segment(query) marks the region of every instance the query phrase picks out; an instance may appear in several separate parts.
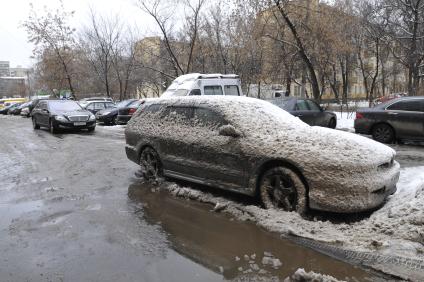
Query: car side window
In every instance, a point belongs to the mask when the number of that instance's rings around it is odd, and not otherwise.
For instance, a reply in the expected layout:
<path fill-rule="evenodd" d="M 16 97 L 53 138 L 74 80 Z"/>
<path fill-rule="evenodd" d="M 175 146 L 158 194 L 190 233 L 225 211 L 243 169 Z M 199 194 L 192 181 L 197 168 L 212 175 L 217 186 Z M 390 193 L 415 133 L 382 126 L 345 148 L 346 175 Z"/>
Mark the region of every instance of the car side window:
<path fill-rule="evenodd" d="M 305 100 L 298 100 L 296 103 L 296 105 L 295 110 L 298 111 L 308 111 L 309 109 L 309 108 Z"/>
<path fill-rule="evenodd" d="M 391 105 L 386 109 L 391 110 L 410 111 L 415 111 L 419 112 L 423 111 L 419 101 L 417 100 L 402 100 L 404 101 L 399 101 Z"/>
<path fill-rule="evenodd" d="M 189 96 L 197 96 L 201 95 L 201 93 L 200 89 L 194 89 L 190 91 Z"/>
<path fill-rule="evenodd" d="M 105 108 L 111 108 L 115 106 L 115 104 L 111 102 L 106 102 L 105 104 Z"/>
<path fill-rule="evenodd" d="M 321 110 L 319 106 L 313 101 L 309 100 L 306 100 L 306 102 L 308 105 L 310 110 L 313 111 L 319 111 Z"/>
<path fill-rule="evenodd" d="M 193 109 L 192 107 L 176 106 L 169 106 L 171 107 L 167 107 L 163 115 L 167 120 L 170 120 L 176 122 L 180 122 L 187 123 L 191 121 L 193 117 Z"/>
<path fill-rule="evenodd" d="M 217 86 L 204 86 L 204 95 L 223 95 L 222 87 L 219 85 L 215 85 Z"/>
<path fill-rule="evenodd" d="M 89 104 L 86 108 L 86 109 L 90 110 L 94 110 L 94 103 Z"/>
<path fill-rule="evenodd" d="M 101 102 L 103 103 L 94 103 L 94 109 L 98 110 L 102 110 L 105 109 L 105 103 Z"/>
<path fill-rule="evenodd" d="M 47 108 L 47 103 L 45 102 L 41 102 L 40 105 L 40 109 L 45 110 L 47 110 L 48 106 Z"/>
<path fill-rule="evenodd" d="M 206 108 L 195 108 L 194 111 L 194 118 L 195 122 L 203 126 L 210 126 L 218 128 L 218 127 L 223 125 L 227 123 L 220 113 L 216 113 L 216 112 Z"/>
<path fill-rule="evenodd" d="M 225 95 L 232 96 L 238 96 L 240 95 L 238 86 L 236 85 L 225 85 L 224 87 Z"/>

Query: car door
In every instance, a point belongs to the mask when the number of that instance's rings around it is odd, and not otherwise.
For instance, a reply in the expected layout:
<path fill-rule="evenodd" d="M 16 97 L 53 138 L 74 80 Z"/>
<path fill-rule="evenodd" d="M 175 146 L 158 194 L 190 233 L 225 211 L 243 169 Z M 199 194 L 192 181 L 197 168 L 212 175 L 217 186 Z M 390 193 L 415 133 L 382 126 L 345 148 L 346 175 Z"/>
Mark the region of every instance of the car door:
<path fill-rule="evenodd" d="M 311 100 L 306 100 L 307 104 L 309 108 L 309 113 L 311 116 L 312 121 L 313 119 L 313 125 L 318 126 L 327 127 L 328 125 L 327 116 L 326 114 L 316 102 Z"/>
<path fill-rule="evenodd" d="M 424 112 L 422 104 L 423 99 L 403 99 L 395 102 L 386 108 L 385 112 L 387 122 L 392 125 L 396 132 L 397 137 L 401 138 L 405 138 L 418 139 L 423 138 L 424 132 Z"/>
<path fill-rule="evenodd" d="M 46 101 L 41 101 L 38 105 L 37 117 L 36 120 L 38 124 L 45 125 L 45 126 L 49 125 L 49 112 L 48 105 Z"/>
<path fill-rule="evenodd" d="M 295 107 L 294 112 L 292 112 L 293 115 L 300 118 L 303 121 L 308 124 L 312 126 L 315 125 L 314 113 L 311 111 L 308 105 L 307 100 L 301 99 L 297 99 Z"/>
<path fill-rule="evenodd" d="M 188 106 L 169 106 L 163 111 L 161 119 L 163 123 L 161 127 L 160 136 L 155 136 L 155 138 L 159 144 L 159 149 L 165 174 L 169 171 L 175 173 L 186 175 L 190 175 L 193 169 L 193 165 L 190 159 L 190 152 L 193 139 L 197 137 L 191 126 L 191 120 L 193 116 L 193 108 Z"/>
<path fill-rule="evenodd" d="M 194 109 L 193 127 L 198 137 L 193 142 L 189 154 L 192 165 L 192 172 L 196 177 L 201 178 L 208 184 L 216 185 L 227 188 L 231 188 L 246 187 L 247 183 L 245 183 L 246 163 L 245 157 L 241 150 L 240 142 L 242 142 L 242 137 L 234 137 L 219 135 L 219 127 L 229 124 L 222 115 L 208 108 L 196 107 Z"/>

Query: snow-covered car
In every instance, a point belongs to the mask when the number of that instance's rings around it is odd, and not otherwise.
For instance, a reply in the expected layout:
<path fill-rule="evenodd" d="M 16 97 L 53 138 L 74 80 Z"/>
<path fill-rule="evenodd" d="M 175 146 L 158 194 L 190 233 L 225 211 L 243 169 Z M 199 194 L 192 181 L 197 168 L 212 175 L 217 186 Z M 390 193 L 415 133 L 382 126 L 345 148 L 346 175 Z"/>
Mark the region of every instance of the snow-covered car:
<path fill-rule="evenodd" d="M 384 145 L 364 137 L 353 134 L 320 127 L 311 127 L 282 109 L 265 101 L 244 97 L 182 97 L 150 100 L 140 107 L 129 122 L 125 131 L 127 157 L 140 165 L 145 178 L 154 178 L 162 175 L 254 196 L 259 195 L 265 208 L 276 208 L 303 213 L 307 208 L 337 212 L 356 212 L 372 209 L 381 205 L 389 195 L 395 192 L 398 179 L 400 166 L 395 160 L 395 151 Z"/>

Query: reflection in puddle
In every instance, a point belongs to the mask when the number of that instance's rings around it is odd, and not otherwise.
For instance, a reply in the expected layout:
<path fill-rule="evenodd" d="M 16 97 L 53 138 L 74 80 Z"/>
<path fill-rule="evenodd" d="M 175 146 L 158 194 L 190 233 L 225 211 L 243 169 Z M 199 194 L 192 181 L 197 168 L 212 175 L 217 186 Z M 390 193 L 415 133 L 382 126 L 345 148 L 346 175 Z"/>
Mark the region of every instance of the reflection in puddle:
<path fill-rule="evenodd" d="M 277 276 L 281 279 L 291 275 L 299 268 L 333 276 L 339 279 L 350 281 L 357 281 L 372 280 L 372 274 L 346 263 L 328 257 L 280 238 L 276 235 L 265 231 L 259 228 L 253 223 L 234 220 L 227 216 L 210 211 L 210 206 L 193 201 L 187 201 L 175 198 L 162 189 L 158 190 L 146 183 L 138 183 L 130 186 L 128 192 L 129 197 L 132 201 L 143 204 L 143 217 L 152 224 L 159 224 L 167 233 L 172 246 L 178 253 L 195 261 L 216 272 L 222 272 L 226 279 L 232 279 L 242 275 Z M 282 262 L 282 266 L 278 266 L 278 260 Z"/>

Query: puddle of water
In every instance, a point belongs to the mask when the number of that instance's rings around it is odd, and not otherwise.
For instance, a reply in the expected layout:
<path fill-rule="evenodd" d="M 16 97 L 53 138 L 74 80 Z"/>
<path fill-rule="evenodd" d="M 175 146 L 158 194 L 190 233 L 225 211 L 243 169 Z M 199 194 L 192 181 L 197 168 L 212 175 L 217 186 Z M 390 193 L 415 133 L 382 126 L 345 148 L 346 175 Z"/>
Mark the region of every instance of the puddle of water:
<path fill-rule="evenodd" d="M 283 278 L 293 274 L 299 268 L 303 268 L 308 271 L 312 270 L 319 273 L 330 275 L 339 279 L 350 281 L 373 281 L 375 277 L 369 272 L 346 263 L 336 260 L 281 238 L 275 234 L 264 231 L 251 222 L 242 222 L 232 219 L 225 215 L 209 211 L 212 207 L 201 203 L 174 198 L 165 191 L 152 192 L 152 187 L 147 183 L 130 185 L 128 192 L 129 198 L 138 204 L 143 205 L 143 213 L 136 213 L 152 224 L 159 224 L 167 234 L 174 250 L 186 257 L 218 273 L 222 272 L 225 279 L 233 279 L 241 275 L 246 275 L 242 272 L 248 271 L 249 275 L 276 276 Z M 281 261 L 282 266 L 276 268 L 262 263 L 264 252 L 270 253 Z"/>

